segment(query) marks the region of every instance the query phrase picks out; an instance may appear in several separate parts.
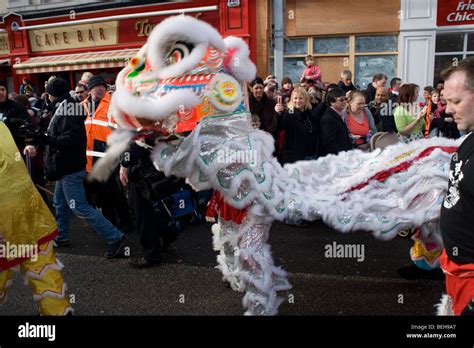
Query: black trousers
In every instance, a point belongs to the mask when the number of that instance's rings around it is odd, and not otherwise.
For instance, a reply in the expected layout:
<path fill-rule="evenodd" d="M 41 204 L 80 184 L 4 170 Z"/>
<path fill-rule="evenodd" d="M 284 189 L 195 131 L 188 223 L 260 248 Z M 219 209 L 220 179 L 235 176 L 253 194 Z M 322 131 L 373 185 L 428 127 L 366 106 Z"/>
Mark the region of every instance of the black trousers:
<path fill-rule="evenodd" d="M 90 204 L 97 207 L 101 207 L 103 215 L 116 227 L 126 233 L 131 233 L 133 230 L 133 222 L 125 193 L 121 188 L 118 178 L 118 167 L 111 175 L 107 181 L 103 183 L 95 182 L 89 182 L 85 181 L 86 196 Z"/>
<path fill-rule="evenodd" d="M 144 258 L 149 262 L 161 262 L 161 249 L 160 232 L 168 228 L 168 221 L 160 217 L 160 215 L 156 212 L 152 202 L 143 196 L 142 192 L 139 187 L 139 183 L 131 178 L 130 177 L 128 191 L 128 202 L 133 214 L 135 218 L 135 226 L 143 251 Z"/>

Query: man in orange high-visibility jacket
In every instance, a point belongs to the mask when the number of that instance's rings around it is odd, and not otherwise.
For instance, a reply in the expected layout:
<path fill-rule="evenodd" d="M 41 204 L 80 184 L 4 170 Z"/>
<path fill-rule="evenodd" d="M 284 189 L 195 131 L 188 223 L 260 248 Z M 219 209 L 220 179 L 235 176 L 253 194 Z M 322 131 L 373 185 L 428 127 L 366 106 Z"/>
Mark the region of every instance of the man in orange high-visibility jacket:
<path fill-rule="evenodd" d="M 97 160 L 105 155 L 107 144 L 107 138 L 113 131 L 116 125 L 112 117 L 108 117 L 111 97 L 107 89 L 107 84 L 105 80 L 102 76 L 97 75 L 92 77 L 88 83 L 89 97 L 81 103 L 85 106 L 87 116 L 85 121 L 85 125 L 87 138 L 87 162 L 86 169 L 89 174 L 93 165 Z M 124 232 L 128 232 L 132 227 L 130 214 L 125 196 L 118 184 L 118 172 L 114 172 L 106 183 L 102 183 L 94 182 L 85 184 L 89 199 L 91 203 L 102 208 L 103 215 L 117 227 Z"/>
<path fill-rule="evenodd" d="M 108 114 L 111 96 L 107 90 L 107 84 L 105 80 L 102 76 L 93 76 L 90 80 L 88 87 L 90 94 L 90 96 L 82 102 L 86 110 L 87 116 L 85 123 L 87 138 L 87 164 L 86 169 L 88 173 L 90 173 L 93 165 L 98 158 L 105 156 L 107 138 L 112 133 L 113 129 L 116 125 L 111 118 L 110 123 Z"/>

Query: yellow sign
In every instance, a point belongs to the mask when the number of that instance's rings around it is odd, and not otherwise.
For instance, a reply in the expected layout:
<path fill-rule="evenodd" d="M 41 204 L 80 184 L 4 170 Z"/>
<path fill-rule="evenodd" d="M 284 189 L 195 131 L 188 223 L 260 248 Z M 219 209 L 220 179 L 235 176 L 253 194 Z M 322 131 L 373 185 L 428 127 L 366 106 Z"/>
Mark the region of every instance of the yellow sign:
<path fill-rule="evenodd" d="M 32 52 L 40 52 L 58 50 L 113 45 L 117 44 L 118 38 L 118 21 L 78 25 L 67 27 L 62 27 L 46 29 L 29 30 L 29 36 Z"/>
<path fill-rule="evenodd" d="M 9 54 L 10 52 L 8 37 L 8 33 L 0 33 L 0 55 Z"/>

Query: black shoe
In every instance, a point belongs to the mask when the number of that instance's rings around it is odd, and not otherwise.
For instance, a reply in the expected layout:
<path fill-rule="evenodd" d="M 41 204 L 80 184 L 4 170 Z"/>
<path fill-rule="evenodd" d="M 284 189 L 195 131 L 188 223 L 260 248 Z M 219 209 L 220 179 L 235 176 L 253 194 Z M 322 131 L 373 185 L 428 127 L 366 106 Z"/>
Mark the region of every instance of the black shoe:
<path fill-rule="evenodd" d="M 69 247 L 71 244 L 69 240 L 56 240 L 56 239 L 52 242 L 54 242 L 54 247 Z"/>
<path fill-rule="evenodd" d="M 151 262 L 147 261 L 144 257 L 138 257 L 140 258 L 135 258 L 128 261 L 129 265 L 133 268 L 140 269 L 154 267 L 158 266 L 162 263 L 160 262 Z"/>
<path fill-rule="evenodd" d="M 114 258 L 118 256 L 121 253 L 122 249 L 127 241 L 128 240 L 128 236 L 124 234 L 122 238 L 118 241 L 114 243 L 109 245 L 108 251 L 105 253 L 104 257 L 108 259 Z"/>
<path fill-rule="evenodd" d="M 433 270 L 424 270 L 420 268 L 413 264 L 413 265 L 405 267 L 400 268 L 397 272 L 401 278 L 409 280 L 417 280 L 421 279 L 430 280 L 444 280 L 445 276 L 442 270 L 438 268 Z"/>

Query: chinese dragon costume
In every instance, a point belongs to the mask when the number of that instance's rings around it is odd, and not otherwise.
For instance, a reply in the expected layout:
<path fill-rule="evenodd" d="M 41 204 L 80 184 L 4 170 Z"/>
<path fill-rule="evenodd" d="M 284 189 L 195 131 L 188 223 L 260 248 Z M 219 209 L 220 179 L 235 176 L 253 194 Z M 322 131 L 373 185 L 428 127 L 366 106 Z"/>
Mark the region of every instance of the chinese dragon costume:
<path fill-rule="evenodd" d="M 246 83 L 256 76 L 256 68 L 249 58 L 249 48 L 241 38 L 232 37 L 222 38 L 218 31 L 208 24 L 188 16 L 178 16 L 165 19 L 151 33 L 146 44 L 118 75 L 110 113 L 121 127 L 109 139 L 108 155 L 100 160 L 94 168 L 92 176 L 100 180 L 106 180 L 119 155 L 127 149 L 129 142 L 146 137 L 156 139 L 152 159 L 157 169 L 166 174 L 184 178 L 196 191 L 214 189 L 216 193 L 210 203 L 218 215 L 218 222 L 212 226 L 214 249 L 220 252 L 217 258 L 219 268 L 233 289 L 244 292 L 243 305 L 248 315 L 275 315 L 284 298 L 280 293 L 291 289 L 285 271 L 275 265 L 267 242 L 272 221 L 321 219 L 338 231 L 347 232 L 360 230 L 371 231 L 378 238 L 388 240 L 394 238 L 401 229 L 419 228 L 418 239 L 443 247 L 438 224 L 440 206 L 446 191 L 450 157 L 460 143 L 452 140 L 442 139 L 419 140 L 408 145 L 395 145 L 383 151 L 378 150 L 368 153 L 356 150 L 311 161 L 302 161 L 282 167 L 273 156 L 274 142 L 271 134 L 251 128 Z M 239 156 L 222 155 L 250 152 L 249 161 L 241 161 Z"/>
<path fill-rule="evenodd" d="M 22 157 L 9 130 L 4 123 L 0 122 L 0 257 L 0 305 L 6 301 L 7 291 L 12 282 L 12 270 L 18 267 L 24 278 L 25 283 L 32 289 L 34 299 L 37 303 L 40 315 L 65 315 L 72 312 L 72 308 L 66 293 L 66 284 L 64 283 L 61 270 L 63 266 L 60 261 L 56 259 L 53 247 L 53 240 L 57 233 L 55 220 L 30 178 Z"/>

